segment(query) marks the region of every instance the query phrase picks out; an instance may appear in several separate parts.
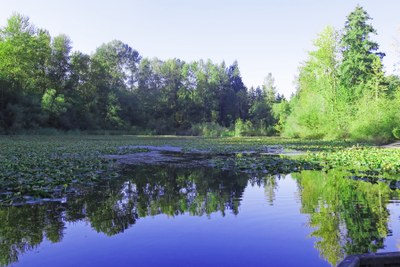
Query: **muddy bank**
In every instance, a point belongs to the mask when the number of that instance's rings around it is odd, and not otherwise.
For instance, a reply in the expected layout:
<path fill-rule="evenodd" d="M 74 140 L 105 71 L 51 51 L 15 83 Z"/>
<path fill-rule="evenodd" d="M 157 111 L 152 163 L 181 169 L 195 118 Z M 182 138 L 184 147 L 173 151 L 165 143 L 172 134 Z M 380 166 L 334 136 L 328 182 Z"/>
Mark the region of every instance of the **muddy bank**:
<path fill-rule="evenodd" d="M 192 163 L 198 165 L 207 165 L 207 160 L 210 159 L 210 155 L 206 153 L 194 152 L 188 152 L 184 153 L 180 147 L 168 146 L 126 146 L 118 148 L 122 150 L 131 149 L 144 149 L 149 151 L 142 152 L 119 155 L 106 155 L 106 158 L 117 160 L 116 161 L 121 164 L 131 165 L 152 164 L 175 164 Z"/>
<path fill-rule="evenodd" d="M 384 148 L 394 148 L 399 149 L 400 147 L 400 141 L 398 142 L 396 142 L 389 144 L 381 146 L 379 147 Z"/>
<path fill-rule="evenodd" d="M 261 151 L 255 151 L 251 150 L 245 151 L 221 152 L 220 153 L 203 150 L 197 150 L 183 151 L 182 147 L 168 146 L 125 146 L 118 149 L 122 151 L 139 149 L 146 150 L 142 152 L 122 154 L 123 155 L 105 155 L 106 158 L 115 160 L 119 163 L 129 165 L 152 164 L 187 164 L 204 165 L 211 166 L 210 160 L 216 157 L 221 158 L 226 158 L 241 154 L 253 156 L 257 156 L 298 155 L 304 153 L 300 151 L 286 151 L 282 146 L 272 146 L 263 148 Z"/>

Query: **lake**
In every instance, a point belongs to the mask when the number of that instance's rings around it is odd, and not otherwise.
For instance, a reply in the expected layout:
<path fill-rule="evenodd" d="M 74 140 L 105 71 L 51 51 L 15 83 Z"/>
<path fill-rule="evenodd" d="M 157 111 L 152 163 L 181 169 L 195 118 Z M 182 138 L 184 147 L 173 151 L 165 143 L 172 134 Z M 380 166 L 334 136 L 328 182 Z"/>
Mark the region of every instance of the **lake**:
<path fill-rule="evenodd" d="M 384 183 L 373 184 L 348 178 L 346 173 L 338 171 L 307 171 L 284 175 L 250 174 L 201 166 L 189 168 L 177 165 L 125 166 L 120 178 L 106 181 L 59 200 L 0 208 L 0 265 L 5 266 L 318 266 L 336 265 L 348 254 L 383 251 L 397 251 L 400 241 L 396 237 L 400 236 L 400 210 L 397 192 L 392 190 Z"/>

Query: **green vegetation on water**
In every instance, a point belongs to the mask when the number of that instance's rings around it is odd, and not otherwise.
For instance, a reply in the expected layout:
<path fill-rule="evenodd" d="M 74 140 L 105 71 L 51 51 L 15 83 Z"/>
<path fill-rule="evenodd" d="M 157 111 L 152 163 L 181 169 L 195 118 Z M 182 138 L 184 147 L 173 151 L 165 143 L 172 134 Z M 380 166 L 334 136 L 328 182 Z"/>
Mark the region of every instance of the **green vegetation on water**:
<path fill-rule="evenodd" d="M 399 179 L 400 171 L 400 150 L 393 148 L 380 148 L 372 147 L 368 148 L 362 147 L 353 147 L 353 148 L 337 151 L 330 153 L 323 152 L 310 154 L 307 156 L 307 160 L 311 162 L 316 162 L 321 166 L 328 169 L 337 168 L 341 168 L 351 170 L 355 172 L 369 174 L 372 176 L 379 175 L 383 175 L 388 178 L 395 179 Z"/>
<path fill-rule="evenodd" d="M 157 137 L 135 136 L 2 136 L 0 140 L 0 200 L 2 204 L 14 204 L 33 201 L 37 199 L 59 199 L 67 195 L 80 193 L 106 181 L 118 177 L 121 169 L 116 159 L 109 158 L 105 155 L 123 155 L 147 152 L 150 150 L 134 146 L 172 146 L 182 148 L 181 156 L 190 160 L 195 155 L 203 155 L 207 165 L 220 169 L 228 169 L 240 172 L 251 172 L 265 174 L 273 174 L 297 172 L 309 169 L 322 169 L 341 168 L 349 171 L 349 177 L 356 171 L 362 172 L 372 179 L 389 178 L 393 180 L 398 179 L 400 151 L 393 149 L 387 149 L 375 148 L 365 143 L 361 149 L 358 143 L 346 142 L 302 141 L 290 139 L 259 137 L 221 138 L 180 137 L 164 136 Z"/>

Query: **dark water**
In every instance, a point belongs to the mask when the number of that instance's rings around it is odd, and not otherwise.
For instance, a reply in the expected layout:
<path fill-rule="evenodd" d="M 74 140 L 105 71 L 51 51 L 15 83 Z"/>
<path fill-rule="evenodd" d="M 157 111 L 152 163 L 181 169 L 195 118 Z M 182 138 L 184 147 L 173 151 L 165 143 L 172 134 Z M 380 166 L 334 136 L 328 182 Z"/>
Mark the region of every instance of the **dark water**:
<path fill-rule="evenodd" d="M 0 208 L 0 266 L 208 266 L 328 266 L 335 265 L 348 254 L 382 251 L 396 251 L 399 243 L 400 227 L 399 220 L 400 210 L 397 194 L 385 184 L 374 184 L 343 178 L 343 173 L 333 171 L 329 173 L 310 171 L 289 175 L 252 177 L 248 175 L 206 168 L 154 167 L 134 167 L 127 169 L 123 178 L 94 188 L 79 196 L 70 197 L 63 203 L 51 203 Z"/>

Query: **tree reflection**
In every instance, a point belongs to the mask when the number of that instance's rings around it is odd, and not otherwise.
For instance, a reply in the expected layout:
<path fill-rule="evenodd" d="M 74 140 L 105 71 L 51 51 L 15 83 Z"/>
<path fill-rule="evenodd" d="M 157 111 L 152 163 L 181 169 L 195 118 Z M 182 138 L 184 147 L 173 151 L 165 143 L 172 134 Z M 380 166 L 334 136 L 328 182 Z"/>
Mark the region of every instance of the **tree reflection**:
<path fill-rule="evenodd" d="M 281 176 L 251 177 L 247 174 L 238 174 L 228 171 L 221 171 L 209 168 L 196 168 L 190 169 L 171 166 L 128 167 L 120 179 L 109 181 L 86 190 L 86 193 L 69 197 L 66 203 L 51 202 L 42 204 L 0 208 L 0 265 L 4 266 L 17 261 L 19 255 L 35 248 L 45 239 L 55 242 L 62 241 L 66 222 L 87 221 L 95 231 L 111 236 L 123 232 L 134 225 L 140 218 L 162 214 L 172 217 L 187 214 L 194 216 L 209 216 L 216 211 L 223 216 L 227 213 L 237 214 L 244 190 L 248 184 L 252 185 L 263 186 L 268 203 L 273 205 Z M 372 184 L 344 178 L 344 173 L 333 171 L 327 173 L 308 171 L 303 172 L 292 176 L 297 179 L 301 196 L 301 212 L 310 215 L 309 224 L 314 230 L 311 235 L 318 238 L 315 246 L 324 258 L 334 265 L 348 254 L 374 252 L 383 247 L 384 238 L 388 235 L 388 212 L 386 204 L 393 193 L 385 183 Z"/>
<path fill-rule="evenodd" d="M 331 264 L 335 265 L 347 255 L 353 254 L 374 252 L 383 247 L 384 238 L 388 235 L 388 223 L 389 215 L 386 205 L 390 197 L 391 191 L 388 185 L 381 183 L 373 184 L 361 181 L 357 181 L 346 178 L 345 172 L 331 171 L 327 173 L 311 171 L 305 171 L 300 174 L 293 174 L 294 178 L 298 179 L 302 200 L 302 207 L 301 212 L 310 214 L 310 218 L 309 223 L 311 227 L 316 229 L 311 235 L 319 238 L 315 246 L 320 252 L 322 257 L 329 261 Z"/>
<path fill-rule="evenodd" d="M 18 255 L 35 248 L 45 239 L 55 242 L 62 241 L 65 222 L 74 222 L 86 219 L 95 230 L 110 236 L 123 232 L 134 224 L 140 218 L 162 214 L 173 216 L 187 213 L 193 216 L 209 216 L 215 212 L 219 212 L 224 216 L 228 211 L 238 215 L 241 197 L 248 181 L 248 176 L 244 174 L 239 175 L 228 171 L 220 171 L 209 168 L 202 168 L 188 169 L 175 167 L 157 166 L 137 167 L 126 169 L 123 178 L 99 185 L 82 195 L 69 197 L 67 203 L 57 203 L 53 202 L 34 205 L 26 205 L 15 207 L 0 207 L 0 267 L 18 261 Z"/>
<path fill-rule="evenodd" d="M 281 179 L 281 175 L 269 175 L 271 176 L 266 176 L 263 178 L 264 192 L 266 197 L 269 204 L 269 205 L 273 206 L 274 201 L 276 196 L 276 192 L 278 188 L 278 180 Z"/>
<path fill-rule="evenodd" d="M 0 265 L 2 266 L 7 265 L 18 260 L 18 255 L 35 248 L 42 242 L 45 237 L 52 242 L 59 242 L 63 236 L 64 225 L 60 211 L 63 209 L 61 204 L 49 203 L 46 207 L 37 205 L 20 207 L 6 207 L 0 209 Z"/>

